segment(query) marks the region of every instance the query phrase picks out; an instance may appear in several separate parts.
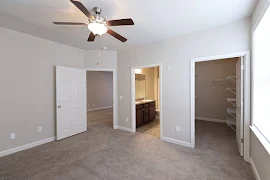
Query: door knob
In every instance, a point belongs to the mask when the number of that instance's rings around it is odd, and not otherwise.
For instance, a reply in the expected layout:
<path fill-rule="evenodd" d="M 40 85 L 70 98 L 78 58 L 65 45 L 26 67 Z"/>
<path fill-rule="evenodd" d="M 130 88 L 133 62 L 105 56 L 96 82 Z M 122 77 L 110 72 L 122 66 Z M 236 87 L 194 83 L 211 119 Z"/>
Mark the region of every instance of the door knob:
<path fill-rule="evenodd" d="M 58 108 L 61 108 L 61 105 L 58 105 Z"/>

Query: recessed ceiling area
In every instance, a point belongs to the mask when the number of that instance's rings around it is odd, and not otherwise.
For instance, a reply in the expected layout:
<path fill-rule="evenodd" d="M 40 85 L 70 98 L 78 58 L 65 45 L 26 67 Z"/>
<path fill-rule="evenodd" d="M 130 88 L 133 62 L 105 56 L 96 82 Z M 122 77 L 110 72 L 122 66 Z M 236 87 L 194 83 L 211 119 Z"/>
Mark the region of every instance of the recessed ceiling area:
<path fill-rule="evenodd" d="M 168 1 L 158 0 L 109 0 L 80 0 L 88 10 L 93 13 L 92 9 L 97 6 L 103 9 L 102 15 L 108 20 L 128 18 L 132 18 L 135 24 L 134 26 L 111 27 L 111 29 L 128 39 L 124 44 L 111 36 L 106 34 L 96 38 L 94 42 L 86 42 L 90 32 L 86 26 L 57 26 L 52 23 L 54 21 L 66 21 L 88 23 L 87 17 L 68 0 L 0 0 L 0 26 L 54 41 L 83 49 L 95 50 L 99 50 L 106 46 L 108 50 L 118 50 L 125 49 L 144 44 L 157 42 L 190 33 L 218 26 L 242 19 L 251 16 L 257 2 L 257 0 L 191 0 L 172 0 Z"/>

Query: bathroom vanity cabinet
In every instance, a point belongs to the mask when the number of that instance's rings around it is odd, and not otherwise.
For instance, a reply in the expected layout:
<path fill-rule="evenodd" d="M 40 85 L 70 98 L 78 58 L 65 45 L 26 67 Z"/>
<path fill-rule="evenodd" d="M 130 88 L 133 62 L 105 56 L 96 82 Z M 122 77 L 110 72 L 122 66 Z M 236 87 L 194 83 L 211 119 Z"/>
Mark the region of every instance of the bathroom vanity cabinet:
<path fill-rule="evenodd" d="M 154 120 L 156 115 L 155 101 L 145 102 L 143 101 L 136 104 L 136 127 L 139 127 L 150 122 Z"/>

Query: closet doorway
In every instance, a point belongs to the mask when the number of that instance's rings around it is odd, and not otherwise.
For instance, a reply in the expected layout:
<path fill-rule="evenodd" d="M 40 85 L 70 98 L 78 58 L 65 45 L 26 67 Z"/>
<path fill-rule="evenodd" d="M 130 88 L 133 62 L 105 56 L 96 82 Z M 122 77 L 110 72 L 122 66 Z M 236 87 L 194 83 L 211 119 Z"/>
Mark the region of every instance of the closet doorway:
<path fill-rule="evenodd" d="M 231 54 L 207 57 L 192 59 L 191 64 L 191 143 L 192 147 L 201 148 L 205 148 L 216 151 L 222 151 L 230 153 L 234 152 L 237 153 L 237 148 L 241 156 L 244 156 L 245 161 L 249 161 L 249 141 L 250 109 L 250 85 L 249 52 L 242 52 Z"/>

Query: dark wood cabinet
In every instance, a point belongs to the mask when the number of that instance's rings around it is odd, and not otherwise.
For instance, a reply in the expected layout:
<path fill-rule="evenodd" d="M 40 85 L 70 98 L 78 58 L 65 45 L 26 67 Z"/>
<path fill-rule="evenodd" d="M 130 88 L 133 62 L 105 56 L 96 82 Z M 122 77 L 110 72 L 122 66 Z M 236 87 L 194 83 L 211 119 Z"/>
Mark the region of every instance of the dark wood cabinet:
<path fill-rule="evenodd" d="M 150 116 L 150 119 L 153 120 L 155 119 L 156 113 L 155 106 L 150 106 L 150 114 L 149 112 Z"/>
<path fill-rule="evenodd" d="M 143 119 L 144 117 L 144 112 L 143 107 L 138 106 L 140 107 L 138 108 L 136 108 L 136 127 L 142 126 L 144 123 Z"/>
<path fill-rule="evenodd" d="M 154 120 L 156 115 L 155 106 L 155 101 L 153 102 L 145 103 L 136 105 L 136 127 L 139 127 Z"/>

